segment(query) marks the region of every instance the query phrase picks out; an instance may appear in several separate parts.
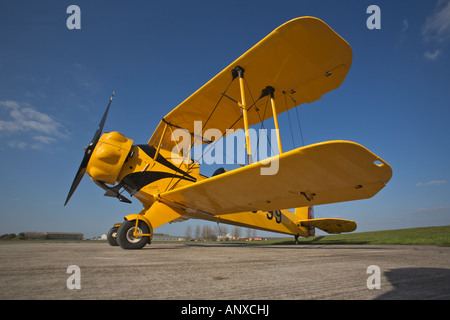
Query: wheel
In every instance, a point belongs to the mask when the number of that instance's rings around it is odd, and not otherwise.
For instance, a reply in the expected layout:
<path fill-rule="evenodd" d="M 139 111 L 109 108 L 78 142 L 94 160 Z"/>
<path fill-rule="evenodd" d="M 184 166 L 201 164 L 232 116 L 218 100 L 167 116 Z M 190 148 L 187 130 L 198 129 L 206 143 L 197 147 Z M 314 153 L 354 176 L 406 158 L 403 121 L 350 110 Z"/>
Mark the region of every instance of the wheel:
<path fill-rule="evenodd" d="M 149 236 L 140 236 L 136 237 L 133 235 L 135 228 L 136 224 L 136 220 L 125 220 L 120 226 L 117 231 L 117 242 L 121 248 L 126 249 L 140 249 L 144 247 L 149 242 L 150 238 Z M 138 223 L 138 233 L 143 234 L 150 234 L 150 229 L 144 221 L 140 220 Z"/>
<path fill-rule="evenodd" d="M 109 245 L 114 246 L 118 246 L 117 239 L 117 233 L 118 227 L 113 227 L 108 231 L 107 236 L 107 240 L 109 244 Z"/>

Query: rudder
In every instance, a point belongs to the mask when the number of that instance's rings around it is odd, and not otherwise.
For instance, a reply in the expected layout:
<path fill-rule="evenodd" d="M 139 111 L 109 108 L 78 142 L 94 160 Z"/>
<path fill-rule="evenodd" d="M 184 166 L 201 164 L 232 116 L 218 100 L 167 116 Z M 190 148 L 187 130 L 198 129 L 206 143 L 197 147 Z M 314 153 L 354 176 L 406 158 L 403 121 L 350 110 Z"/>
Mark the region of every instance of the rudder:
<path fill-rule="evenodd" d="M 314 219 L 314 209 L 311 205 L 307 207 L 300 207 L 295 209 L 295 215 L 301 220 L 309 220 Z M 300 226 L 300 227 L 306 236 L 307 237 L 316 235 L 315 234 L 315 227 L 311 225 L 309 226 Z"/>

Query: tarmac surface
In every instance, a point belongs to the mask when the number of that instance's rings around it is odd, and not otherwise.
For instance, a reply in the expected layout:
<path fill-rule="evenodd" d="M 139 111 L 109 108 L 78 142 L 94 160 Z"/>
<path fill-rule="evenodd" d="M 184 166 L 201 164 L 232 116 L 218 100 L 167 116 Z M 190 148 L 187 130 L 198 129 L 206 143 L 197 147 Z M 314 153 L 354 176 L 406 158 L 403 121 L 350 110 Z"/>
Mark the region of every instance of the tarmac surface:
<path fill-rule="evenodd" d="M 426 246 L 329 245 L 248 245 L 197 243 L 155 243 L 140 250 L 124 250 L 119 247 L 112 247 L 104 242 L 90 241 L 74 242 L 38 241 L 0 242 L 0 299 L 48 300 L 85 299 L 214 300 L 285 300 L 309 299 L 319 300 L 424 299 L 450 299 L 450 247 Z M 68 266 L 78 266 L 80 271 L 72 271 Z M 78 283 L 81 289 L 73 288 Z"/>

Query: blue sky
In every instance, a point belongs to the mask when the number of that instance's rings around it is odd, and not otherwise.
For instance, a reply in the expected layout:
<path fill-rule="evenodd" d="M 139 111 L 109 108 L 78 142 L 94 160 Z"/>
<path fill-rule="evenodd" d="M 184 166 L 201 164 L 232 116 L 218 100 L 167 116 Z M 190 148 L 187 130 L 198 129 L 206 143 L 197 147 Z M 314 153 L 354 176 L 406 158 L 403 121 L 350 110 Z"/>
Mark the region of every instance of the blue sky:
<path fill-rule="evenodd" d="M 1 1 L 0 8 L 0 148 L 1 155 L 0 178 L 0 234 L 27 231 L 67 231 L 82 232 L 88 237 L 104 234 L 113 223 L 122 221 L 125 214 L 140 212 L 141 205 L 137 200 L 128 205 L 103 196 L 103 191 L 85 176 L 68 205 L 63 204 L 83 155 L 83 149 L 91 140 L 112 92 L 116 93 L 104 131 L 119 131 L 137 143 L 146 143 L 162 117 L 276 27 L 291 19 L 302 16 L 315 16 L 326 22 L 349 43 L 353 51 L 353 65 L 343 85 L 314 103 L 302 105 L 298 108 L 305 145 L 330 140 L 350 140 L 361 144 L 388 162 L 393 169 L 393 177 L 386 187 L 372 199 L 320 206 L 316 207 L 317 217 L 338 217 L 357 221 L 359 231 L 364 231 L 450 224 L 450 125 L 450 73 L 450 1 L 359 1 L 126 1 L 15 1 Z M 67 6 L 77 4 L 81 10 L 81 30 L 69 30 L 66 26 Z M 381 29 L 368 30 L 366 8 L 373 3 L 381 8 Z M 283 149 L 288 150 L 293 148 L 287 117 L 280 116 L 283 127 Z M 159 227 L 157 231 L 177 235 L 185 233 L 186 222 Z M 293 126 L 297 147 L 299 143 L 298 127 Z"/>

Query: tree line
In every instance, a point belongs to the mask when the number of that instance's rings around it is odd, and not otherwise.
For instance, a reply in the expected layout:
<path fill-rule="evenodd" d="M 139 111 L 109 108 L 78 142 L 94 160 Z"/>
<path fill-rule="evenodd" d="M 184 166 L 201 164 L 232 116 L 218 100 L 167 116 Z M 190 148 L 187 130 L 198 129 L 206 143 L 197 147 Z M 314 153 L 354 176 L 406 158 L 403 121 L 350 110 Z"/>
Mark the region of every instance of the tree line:
<path fill-rule="evenodd" d="M 45 240 L 46 238 L 46 234 L 42 232 L 22 232 L 18 234 L 12 233 L 8 234 L 4 234 L 0 236 L 0 240 Z"/>

